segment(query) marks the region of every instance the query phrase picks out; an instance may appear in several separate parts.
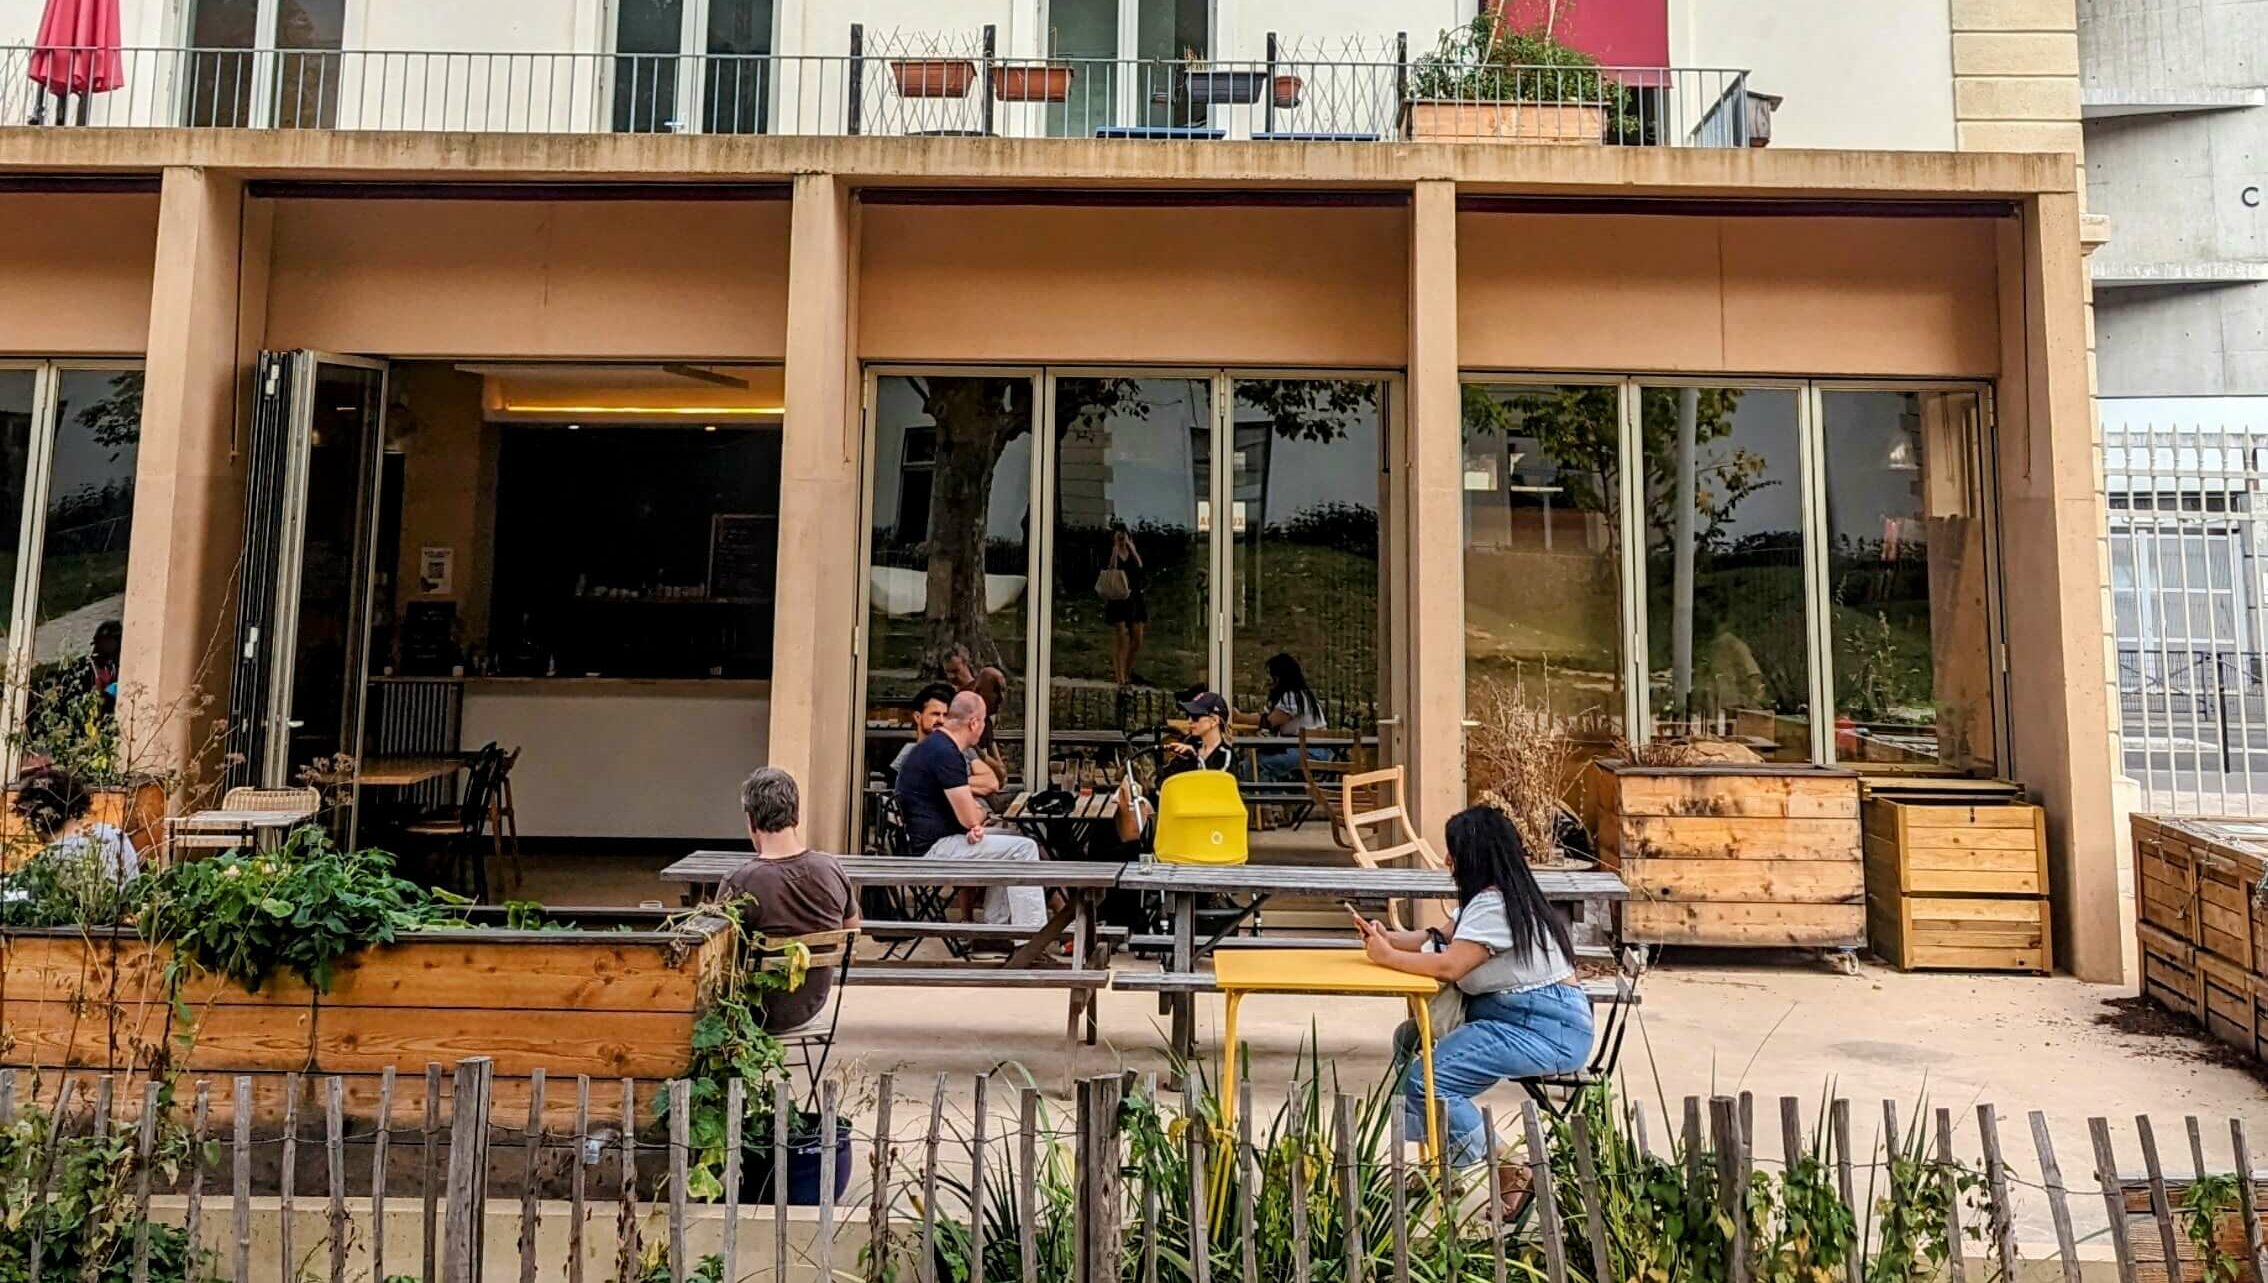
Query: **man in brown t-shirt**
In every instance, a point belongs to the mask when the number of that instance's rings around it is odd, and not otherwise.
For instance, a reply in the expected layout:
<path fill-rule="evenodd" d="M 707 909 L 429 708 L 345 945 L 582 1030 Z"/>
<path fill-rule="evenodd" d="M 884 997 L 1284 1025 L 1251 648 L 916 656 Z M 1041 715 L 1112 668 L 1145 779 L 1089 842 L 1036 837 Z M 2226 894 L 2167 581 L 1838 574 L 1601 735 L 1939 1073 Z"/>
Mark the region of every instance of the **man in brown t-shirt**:
<path fill-rule="evenodd" d="M 757 770 L 742 786 L 742 800 L 757 857 L 728 876 L 720 890 L 720 899 L 754 898 L 755 904 L 745 926 L 768 937 L 775 938 L 854 928 L 860 924 L 856 893 L 835 855 L 808 849 L 800 837 L 800 797 L 795 779 L 785 770 L 768 767 Z M 797 989 L 767 995 L 764 1027 L 774 1031 L 797 1028 L 823 1011 L 834 977 L 829 970 L 812 969 Z"/>

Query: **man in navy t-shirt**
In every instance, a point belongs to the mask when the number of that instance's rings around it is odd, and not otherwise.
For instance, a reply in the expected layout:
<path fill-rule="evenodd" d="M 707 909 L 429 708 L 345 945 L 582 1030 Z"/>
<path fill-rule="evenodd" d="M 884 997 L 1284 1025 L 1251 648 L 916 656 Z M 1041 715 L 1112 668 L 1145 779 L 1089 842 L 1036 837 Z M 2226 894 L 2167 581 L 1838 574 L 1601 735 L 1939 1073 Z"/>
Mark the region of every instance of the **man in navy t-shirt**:
<path fill-rule="evenodd" d="M 972 690 L 956 694 L 939 729 L 918 742 L 899 767 L 895 790 L 912 848 L 934 859 L 1039 861 L 1038 846 L 1030 838 L 986 832 L 986 811 L 973 793 L 964 750 L 981 742 L 987 719 L 984 699 Z M 1046 922 L 1046 898 L 1040 886 L 986 888 L 982 920 L 1037 929 Z"/>

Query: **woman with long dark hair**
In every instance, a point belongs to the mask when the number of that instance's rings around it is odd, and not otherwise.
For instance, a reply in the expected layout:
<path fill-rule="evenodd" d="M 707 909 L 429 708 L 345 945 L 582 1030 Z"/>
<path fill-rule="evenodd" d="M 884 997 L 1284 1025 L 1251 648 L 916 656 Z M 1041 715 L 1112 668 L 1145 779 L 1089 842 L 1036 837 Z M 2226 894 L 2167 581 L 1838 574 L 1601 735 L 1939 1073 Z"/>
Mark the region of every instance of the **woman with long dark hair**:
<path fill-rule="evenodd" d="M 1436 1094 L 1447 1109 L 1450 1142 L 1460 1162 L 1477 1163 L 1486 1155 L 1481 1118 L 1473 1099 L 1499 1082 L 1570 1072 L 1587 1062 L 1594 1029 L 1588 999 L 1574 980 L 1573 949 L 1567 925 L 1543 895 L 1529 867 L 1524 845 L 1507 816 L 1492 807 L 1472 806 L 1447 822 L 1447 849 L 1460 907 L 1449 929 L 1401 932 L 1359 918 L 1368 956 L 1380 965 L 1450 983 L 1463 993 L 1464 1021 L 1439 1040 L 1434 1054 Z M 1423 1066 L 1410 1065 L 1404 1087 L 1412 1135 L 1425 1134 Z M 1405 1055 L 1415 1051 L 1415 1031 L 1407 1024 L 1396 1041 Z"/>
<path fill-rule="evenodd" d="M 1268 683 L 1267 708 L 1257 721 L 1260 733 L 1295 738 L 1301 730 L 1320 731 L 1327 725 L 1320 701 L 1309 685 L 1299 661 L 1289 653 L 1279 652 L 1264 661 Z M 1256 755 L 1260 779 L 1275 782 L 1296 781 L 1302 776 L 1298 749 L 1287 746 L 1266 751 Z M 1310 750 L 1320 755 L 1323 749 Z"/>

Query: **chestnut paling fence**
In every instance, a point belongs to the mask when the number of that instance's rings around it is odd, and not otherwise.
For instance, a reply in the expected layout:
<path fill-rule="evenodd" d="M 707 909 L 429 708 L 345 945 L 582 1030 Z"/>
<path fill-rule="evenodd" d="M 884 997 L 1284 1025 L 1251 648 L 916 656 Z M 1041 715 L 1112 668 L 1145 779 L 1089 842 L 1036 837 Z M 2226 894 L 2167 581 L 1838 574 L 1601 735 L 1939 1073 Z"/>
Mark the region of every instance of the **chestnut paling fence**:
<path fill-rule="evenodd" d="M 1525 1101 L 1510 1128 L 1519 1143 L 1485 1167 L 1424 1161 L 1386 1084 L 1354 1097 L 1304 1073 L 1275 1114 L 1259 1119 L 1247 1091 L 1232 1121 L 1194 1084 L 1162 1100 L 1152 1080 L 1117 1075 L 1083 1080 L 1064 1120 L 1029 1086 L 983 1076 L 950 1109 L 945 1075 L 907 1097 L 883 1074 L 850 1138 L 863 1183 L 838 1204 L 835 1147 L 817 1146 L 819 1204 L 791 1216 L 783 1180 L 773 1200 L 743 1201 L 740 1147 L 704 1148 L 762 1113 L 774 1153 L 789 1147 L 790 1094 L 665 1084 L 658 1119 L 632 1082 L 529 1080 L 524 1118 L 497 1115 L 491 1061 L 423 1069 L 423 1118 L 400 1119 L 390 1071 L 370 1117 L 349 1121 L 341 1078 L 291 1076 L 277 1117 L 257 1114 L 251 1078 L 182 1080 L 0 1069 L 0 1275 L 143 1283 L 173 1279 L 481 1280 L 488 1223 L 512 1212 L 510 1191 L 491 1199 L 492 1173 L 517 1186 L 518 1279 L 704 1280 L 831 1278 L 958 1283 L 1204 1283 L 1215 1278 L 1463 1283 L 1629 1279 L 1882 1281 L 2016 1277 L 2018 1197 L 2045 1200 L 2063 1279 L 2080 1279 L 2072 1200 L 2100 1197 L 2119 1278 L 2218 1283 L 2263 1277 L 2260 1226 L 2243 1121 L 2226 1126 L 2234 1172 L 2210 1170 L 2199 1120 L 2187 1118 L 2188 1178 L 2162 1158 L 2148 1116 L 2135 1118 L 2144 1175 L 2123 1178 L 2107 1120 L 2091 1118 L 2085 1150 L 2096 1191 L 2067 1187 L 2045 1115 L 2028 1116 L 2040 1180 L 2020 1180 L 2004 1156 L 1995 1107 L 1977 1105 L 1973 1132 L 1947 1108 L 1908 1110 L 1884 1100 L 1875 1143 L 1856 1149 L 1850 1101 L 1779 1099 L 1780 1156 L 1757 1155 L 1752 1096 L 1687 1097 L 1656 1139 L 1644 1110 L 1591 1095 L 1556 1117 Z M 1498 1162 L 1523 1168 L 1533 1196 L 1511 1214 L 1481 1187 Z M 846 1125 L 841 1083 L 817 1092 L 818 1136 Z M 586 1260 L 586 1235 L 603 1220 L 617 1236 L 612 1262 Z M 538 1246 L 544 1219 L 564 1216 L 566 1249 Z M 414 1231 L 387 1231 L 389 1201 L 413 1209 Z M 277 1249 L 254 1271 L 255 1216 Z"/>

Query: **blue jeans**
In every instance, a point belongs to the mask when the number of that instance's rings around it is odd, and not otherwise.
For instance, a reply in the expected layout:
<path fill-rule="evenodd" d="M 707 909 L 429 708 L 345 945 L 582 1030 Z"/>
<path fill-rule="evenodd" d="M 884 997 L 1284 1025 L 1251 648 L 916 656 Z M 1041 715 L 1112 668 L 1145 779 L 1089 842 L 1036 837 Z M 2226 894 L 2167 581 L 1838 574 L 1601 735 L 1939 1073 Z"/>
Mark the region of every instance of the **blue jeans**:
<path fill-rule="evenodd" d="M 1296 782 L 1304 778 L 1300 753 L 1296 747 L 1284 747 L 1261 752 L 1256 755 L 1260 780 L 1270 782 Z M 1306 753 L 1310 759 L 1320 761 L 1329 760 L 1328 749 L 1310 747 Z"/>
<path fill-rule="evenodd" d="M 1486 1154 L 1481 1114 L 1472 1100 L 1499 1082 L 1570 1072 L 1583 1067 L 1590 1055 L 1594 1035 L 1590 1000 L 1573 984 L 1556 984 L 1520 993 L 1496 993 L 1466 997 L 1466 1020 L 1435 1044 L 1435 1094 L 1446 1109 L 1452 1154 L 1461 1165 L 1483 1162 Z M 1403 1083 L 1409 1136 L 1426 1136 L 1424 1067 L 1416 1060 L 1416 1033 L 1413 1024 L 1405 1021 L 1396 1035 L 1396 1051 L 1409 1061 Z"/>

